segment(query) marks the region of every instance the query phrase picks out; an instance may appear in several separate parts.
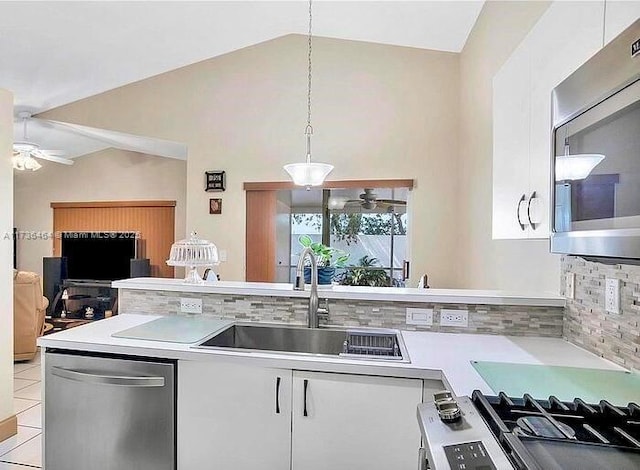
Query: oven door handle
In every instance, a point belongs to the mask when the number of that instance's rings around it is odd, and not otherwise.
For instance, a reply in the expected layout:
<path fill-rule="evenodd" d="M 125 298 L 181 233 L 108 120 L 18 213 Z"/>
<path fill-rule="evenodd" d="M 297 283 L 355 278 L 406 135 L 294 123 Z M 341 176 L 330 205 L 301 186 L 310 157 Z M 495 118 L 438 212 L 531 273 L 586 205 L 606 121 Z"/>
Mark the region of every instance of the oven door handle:
<path fill-rule="evenodd" d="M 424 447 L 420 447 L 422 448 L 419 448 L 418 457 L 418 470 L 429 470 L 428 460 L 427 457 L 426 450 Z"/>

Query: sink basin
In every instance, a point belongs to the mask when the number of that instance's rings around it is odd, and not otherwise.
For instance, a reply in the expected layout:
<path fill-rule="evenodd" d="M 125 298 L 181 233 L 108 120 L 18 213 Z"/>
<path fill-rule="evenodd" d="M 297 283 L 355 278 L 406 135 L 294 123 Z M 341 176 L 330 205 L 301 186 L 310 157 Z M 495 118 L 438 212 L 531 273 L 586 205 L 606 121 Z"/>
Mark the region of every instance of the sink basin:
<path fill-rule="evenodd" d="M 235 323 L 194 347 L 210 349 L 261 351 L 314 355 L 361 359 L 390 360 L 401 362 L 409 362 L 407 353 L 399 331 L 384 329 L 355 329 L 327 328 L 313 329 L 301 327 L 277 325 Z"/>

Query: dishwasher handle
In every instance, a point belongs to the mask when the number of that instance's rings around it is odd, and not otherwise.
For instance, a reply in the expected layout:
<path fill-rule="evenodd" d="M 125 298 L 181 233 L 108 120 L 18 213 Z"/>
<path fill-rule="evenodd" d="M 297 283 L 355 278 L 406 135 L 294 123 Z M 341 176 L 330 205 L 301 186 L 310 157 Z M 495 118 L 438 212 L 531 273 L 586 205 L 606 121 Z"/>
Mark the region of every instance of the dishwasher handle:
<path fill-rule="evenodd" d="M 102 385 L 110 385 L 130 387 L 164 387 L 165 383 L 165 378 L 160 376 L 128 376 L 116 375 L 98 374 L 85 371 L 80 371 L 58 367 L 51 367 L 51 373 L 56 376 L 67 379 L 86 383 Z"/>

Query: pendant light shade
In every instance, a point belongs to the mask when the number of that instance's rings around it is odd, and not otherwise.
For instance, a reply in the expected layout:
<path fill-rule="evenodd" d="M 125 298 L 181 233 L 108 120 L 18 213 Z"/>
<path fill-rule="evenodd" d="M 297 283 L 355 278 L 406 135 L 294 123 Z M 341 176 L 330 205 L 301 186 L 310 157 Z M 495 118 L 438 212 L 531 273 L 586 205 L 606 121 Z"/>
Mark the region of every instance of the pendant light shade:
<path fill-rule="evenodd" d="M 567 125 L 566 135 L 564 145 L 564 155 L 555 157 L 555 181 L 567 181 L 582 180 L 588 177 L 595 167 L 605 159 L 605 155 L 601 154 L 570 154 L 569 134 Z"/>
<path fill-rule="evenodd" d="M 294 163 L 285 165 L 284 168 L 296 185 L 309 187 L 322 185 L 325 179 L 333 169 L 333 165 L 322 163 L 311 162 L 311 138 L 313 133 L 313 129 L 311 125 L 311 95 L 312 73 L 312 0 L 309 0 L 309 21 L 308 44 L 308 88 L 307 101 L 308 115 L 307 124 L 305 132 L 307 144 L 306 161 L 303 163 Z"/>
<path fill-rule="evenodd" d="M 556 156 L 555 167 L 555 177 L 556 181 L 582 180 L 588 177 L 597 165 L 605 159 L 605 156 L 601 154 L 575 154 L 577 155 Z"/>
<path fill-rule="evenodd" d="M 333 165 L 322 163 L 313 163 L 309 161 L 304 163 L 294 163 L 285 165 L 284 168 L 290 176 L 294 183 L 294 184 L 302 186 L 317 186 L 322 185 L 325 179 L 333 169 Z"/>

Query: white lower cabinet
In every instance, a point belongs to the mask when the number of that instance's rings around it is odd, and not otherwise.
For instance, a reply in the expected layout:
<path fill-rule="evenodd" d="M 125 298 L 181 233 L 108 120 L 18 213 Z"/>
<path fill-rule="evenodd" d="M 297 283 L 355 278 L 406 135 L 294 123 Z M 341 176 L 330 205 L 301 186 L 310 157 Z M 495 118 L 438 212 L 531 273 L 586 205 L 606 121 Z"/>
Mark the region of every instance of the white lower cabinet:
<path fill-rule="evenodd" d="M 422 400 L 422 380 L 364 376 L 328 373 L 293 371 L 293 382 L 292 470 L 360 469 L 375 470 L 415 470 L 417 466 L 417 455 L 421 439 L 416 417 L 416 407 Z"/>
<path fill-rule="evenodd" d="M 423 401 L 423 380 L 263 368 L 223 362 L 178 361 L 177 447 L 178 470 L 254 470 L 258 468 L 269 470 L 363 469 L 372 470 L 415 470 L 421 441 L 416 415 L 416 406 Z M 427 381 L 430 394 L 433 390 L 442 388 L 440 381 Z"/>
<path fill-rule="evenodd" d="M 252 367 L 223 362 L 178 361 L 177 448 L 178 470 L 223 470 L 288 469 L 290 465 L 291 425 L 291 370 L 286 370 Z"/>

